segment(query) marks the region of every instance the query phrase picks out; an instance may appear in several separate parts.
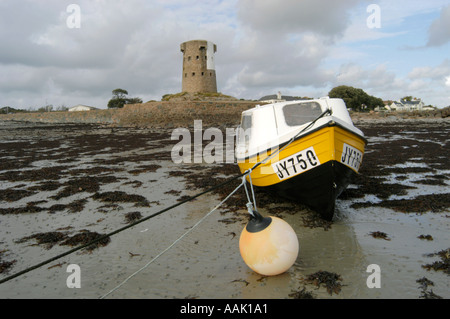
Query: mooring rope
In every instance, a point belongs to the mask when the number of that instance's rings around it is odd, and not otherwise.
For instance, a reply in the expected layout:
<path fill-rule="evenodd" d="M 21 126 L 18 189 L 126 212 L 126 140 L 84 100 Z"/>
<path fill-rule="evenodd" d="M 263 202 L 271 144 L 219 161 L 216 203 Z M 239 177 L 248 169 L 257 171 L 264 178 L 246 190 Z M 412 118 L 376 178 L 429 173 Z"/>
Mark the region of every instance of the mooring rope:
<path fill-rule="evenodd" d="M 254 169 L 261 164 L 266 162 L 272 158 L 292 143 L 299 135 L 312 126 L 313 126 L 316 121 L 325 115 L 332 112 L 328 109 L 322 114 L 289 140 L 287 144 L 277 150 L 269 156 L 268 156 L 262 161 L 257 163 L 250 169 L 236 178 L 242 177 L 242 182 L 227 197 L 202 218 L 199 221 L 164 250 L 142 267 L 128 277 L 118 285 L 104 295 L 99 298 L 103 299 L 121 287 L 136 275 L 145 269 L 161 256 L 173 247 L 187 235 L 199 225 L 209 216 L 232 196 L 240 187 L 244 186 L 245 191 L 247 196 L 247 208 L 249 213 L 254 216 L 253 210 L 257 210 L 255 195 L 252 181 L 251 174 Z M 246 182 L 246 177 L 248 174 L 251 193 L 252 197 L 250 197 L 247 187 Z"/>
<path fill-rule="evenodd" d="M 4 283 L 24 274 L 41 267 L 49 263 L 73 253 L 80 250 L 97 243 L 109 237 L 150 219 L 162 214 L 179 206 L 185 203 L 193 200 L 205 194 L 213 191 L 228 184 L 241 177 L 247 173 L 243 173 L 228 180 L 218 185 L 212 187 L 206 190 L 195 195 L 185 199 L 171 206 L 161 210 L 153 214 L 132 223 L 128 225 L 106 234 L 99 237 L 87 243 L 83 244 L 63 253 L 30 267 L 16 273 L 0 280 L 0 284 Z"/>
<path fill-rule="evenodd" d="M 104 295 L 99 298 L 103 299 L 118 289 L 126 283 L 132 278 L 148 267 L 150 265 L 157 259 L 169 250 L 174 246 L 193 230 L 199 225 L 209 216 L 224 203 L 233 195 L 234 195 L 239 188 L 245 184 L 245 176 L 243 182 L 237 187 L 221 202 L 216 206 L 187 231 L 177 239 L 170 245 L 164 250 L 152 259 L 146 264 L 138 270 L 129 276 L 122 282 L 117 286 Z"/>
<path fill-rule="evenodd" d="M 320 115 L 294 136 L 281 148 L 279 148 L 269 156 L 257 163 L 250 169 L 245 172 L 195 195 L 185 199 L 177 203 L 148 216 L 116 230 L 101 236 L 89 242 L 76 247 L 63 253 L 32 266 L 0 280 L 0 284 L 4 283 L 56 260 L 97 243 L 109 237 L 150 219 L 162 214 L 196 198 L 213 191 L 230 183 L 239 178 L 243 178 L 243 181 L 230 195 L 203 218 L 188 231 L 152 260 L 138 271 L 139 272 L 144 269 L 156 259 L 167 251 L 186 235 L 201 223 L 201 222 L 221 205 L 238 190 L 241 186 L 245 186 L 247 197 L 249 201 L 247 205 L 249 212 L 253 215 L 251 208 L 252 205 L 256 210 L 256 202 L 253 187 L 251 180 L 251 173 L 260 165 L 268 161 L 288 146 L 302 133 L 315 124 L 315 122 L 327 114 L 331 114 L 332 110 L 328 109 Z M 253 202 L 252 203 L 248 193 L 245 181 L 247 174 L 249 177 L 252 194 Z M 134 275 L 133 273 L 126 281 Z M 103 297 L 107 296 L 109 293 L 103 296 Z"/>

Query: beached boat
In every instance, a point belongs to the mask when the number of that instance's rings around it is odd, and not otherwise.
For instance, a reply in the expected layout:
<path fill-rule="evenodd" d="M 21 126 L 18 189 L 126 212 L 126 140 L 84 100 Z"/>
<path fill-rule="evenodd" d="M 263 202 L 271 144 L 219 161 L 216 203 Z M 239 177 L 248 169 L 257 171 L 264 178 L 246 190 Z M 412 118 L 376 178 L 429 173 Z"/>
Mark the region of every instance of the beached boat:
<path fill-rule="evenodd" d="M 271 191 L 276 195 L 303 203 L 319 213 L 323 219 L 331 220 L 334 214 L 335 200 L 348 185 L 353 175 L 358 173 L 367 142 L 362 131 L 354 126 L 343 100 L 326 98 L 322 99 L 281 102 L 263 105 L 244 111 L 241 117 L 241 124 L 237 131 L 237 140 L 235 153 L 238 165 L 242 174 L 252 168 L 251 177 L 247 176 L 247 180 L 257 187 L 262 187 Z"/>

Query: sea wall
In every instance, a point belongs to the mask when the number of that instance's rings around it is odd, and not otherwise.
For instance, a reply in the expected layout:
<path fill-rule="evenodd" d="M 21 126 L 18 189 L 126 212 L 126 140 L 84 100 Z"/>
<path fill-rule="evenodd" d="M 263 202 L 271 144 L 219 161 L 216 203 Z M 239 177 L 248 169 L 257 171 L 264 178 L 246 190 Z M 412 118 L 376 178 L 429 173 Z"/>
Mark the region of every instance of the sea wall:
<path fill-rule="evenodd" d="M 0 120 L 7 121 L 20 121 L 29 122 L 52 123 L 113 123 L 113 117 L 117 110 L 95 110 L 91 111 L 69 112 L 66 111 L 50 112 L 37 112 L 25 113 L 3 114 L 0 115 Z"/>
<path fill-rule="evenodd" d="M 259 103 L 248 101 L 179 101 L 175 102 L 167 101 L 159 101 L 140 104 L 127 105 L 123 108 L 119 109 L 108 109 L 73 112 L 46 112 L 20 113 L 0 115 L 0 120 L 7 121 L 19 121 L 49 123 L 88 123 L 107 124 L 115 126 L 125 126 L 152 127 L 156 128 L 163 127 L 188 127 L 193 126 L 194 120 L 202 120 L 204 126 L 224 126 L 237 125 L 240 120 L 241 112 L 254 106 Z"/>
<path fill-rule="evenodd" d="M 156 101 L 139 104 L 127 105 L 123 108 L 73 112 L 43 112 L 4 114 L 0 114 L 0 121 L 19 121 L 49 123 L 71 123 L 104 124 L 123 127 L 173 128 L 178 127 L 192 127 L 195 120 L 202 120 L 203 127 L 232 127 L 239 124 L 242 111 L 246 110 L 255 106 L 261 102 L 235 100 L 229 101 L 213 100 L 209 101 L 179 100 L 177 101 Z M 350 112 L 352 120 L 356 124 L 374 121 L 391 122 L 423 120 L 421 121 L 448 121 L 450 117 L 450 107 L 440 110 L 417 112 Z"/>

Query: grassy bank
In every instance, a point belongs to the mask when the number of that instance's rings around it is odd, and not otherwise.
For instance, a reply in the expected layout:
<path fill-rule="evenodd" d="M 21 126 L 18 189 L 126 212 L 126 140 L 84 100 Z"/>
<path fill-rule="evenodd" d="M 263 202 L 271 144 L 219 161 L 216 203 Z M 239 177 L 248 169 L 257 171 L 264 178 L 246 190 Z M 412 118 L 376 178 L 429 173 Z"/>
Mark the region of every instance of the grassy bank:
<path fill-rule="evenodd" d="M 96 110 L 77 112 L 58 112 L 24 113 L 8 114 L 0 115 L 0 120 L 7 121 L 19 121 L 49 123 L 89 123 L 106 124 L 117 126 L 127 127 L 131 126 L 155 128 L 162 127 L 185 127 L 192 126 L 194 120 L 202 120 L 204 125 L 213 126 L 227 126 L 239 124 L 241 112 L 254 106 L 258 103 L 247 101 L 216 101 L 212 102 L 204 101 L 179 101 L 175 102 L 167 101 L 151 102 L 140 104 L 127 105 L 123 108 L 117 109 Z"/>

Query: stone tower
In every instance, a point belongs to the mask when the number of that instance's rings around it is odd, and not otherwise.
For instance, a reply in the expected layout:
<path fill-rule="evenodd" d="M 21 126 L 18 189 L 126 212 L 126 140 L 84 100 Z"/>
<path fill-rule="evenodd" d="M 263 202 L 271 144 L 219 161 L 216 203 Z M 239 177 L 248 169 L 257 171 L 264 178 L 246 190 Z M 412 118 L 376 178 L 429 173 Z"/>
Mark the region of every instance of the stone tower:
<path fill-rule="evenodd" d="M 215 71 L 214 54 L 217 50 L 217 46 L 212 42 L 204 40 L 193 40 L 185 42 L 180 45 L 181 52 L 183 52 L 183 62 L 182 85 L 182 91 L 191 93 L 202 92 L 202 93 L 209 92 L 217 92 L 216 74 Z"/>

